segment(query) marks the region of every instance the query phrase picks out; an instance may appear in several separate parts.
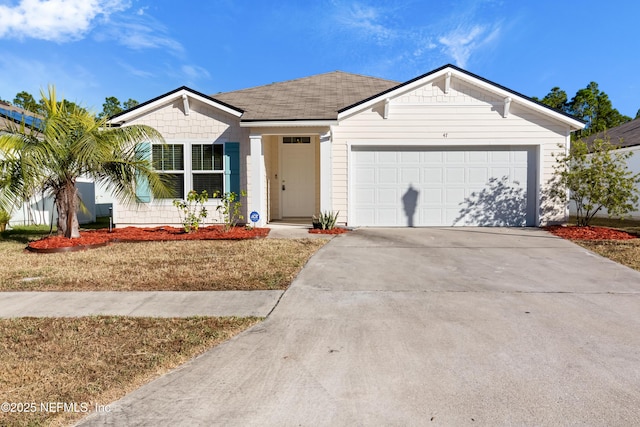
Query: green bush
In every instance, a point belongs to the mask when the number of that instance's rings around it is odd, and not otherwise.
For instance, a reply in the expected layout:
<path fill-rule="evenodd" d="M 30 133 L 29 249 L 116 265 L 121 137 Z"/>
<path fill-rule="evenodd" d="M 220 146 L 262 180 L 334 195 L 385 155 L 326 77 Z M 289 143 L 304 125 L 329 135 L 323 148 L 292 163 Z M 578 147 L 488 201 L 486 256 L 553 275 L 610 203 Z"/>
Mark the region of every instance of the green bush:
<path fill-rule="evenodd" d="M 173 202 L 174 206 L 178 209 L 185 232 L 189 233 L 196 232 L 204 221 L 208 214 L 204 204 L 208 199 L 208 193 L 204 189 L 200 195 L 195 190 L 191 190 L 188 194 L 186 200 L 174 200 Z"/>

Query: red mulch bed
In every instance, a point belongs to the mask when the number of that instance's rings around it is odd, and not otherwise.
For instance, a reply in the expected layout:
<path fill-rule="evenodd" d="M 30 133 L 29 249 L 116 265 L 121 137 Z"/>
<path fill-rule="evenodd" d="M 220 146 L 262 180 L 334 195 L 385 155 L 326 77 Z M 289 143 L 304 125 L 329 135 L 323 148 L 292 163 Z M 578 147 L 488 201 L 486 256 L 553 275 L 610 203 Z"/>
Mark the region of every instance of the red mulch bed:
<path fill-rule="evenodd" d="M 546 227 L 544 229 L 559 237 L 572 240 L 626 240 L 638 238 L 636 236 L 626 232 L 604 227 L 588 226 L 584 227 L 572 226 L 552 226 Z"/>
<path fill-rule="evenodd" d="M 346 233 L 349 231 L 348 229 L 336 227 L 337 228 L 322 230 L 324 229 L 315 229 L 313 228 L 309 229 L 309 233 L 314 234 L 323 234 L 334 235 Z"/>
<path fill-rule="evenodd" d="M 183 229 L 166 226 L 161 227 L 149 228 L 130 227 L 114 228 L 111 233 L 106 229 L 81 231 L 81 238 L 69 239 L 58 236 L 52 236 L 28 243 L 29 248 L 37 250 L 63 248 L 81 246 L 89 247 L 112 242 L 172 241 L 177 240 L 240 240 L 266 237 L 271 229 L 265 228 L 256 228 L 234 227 L 226 233 L 222 226 L 214 226 L 204 227 L 193 233 L 185 233 Z"/>

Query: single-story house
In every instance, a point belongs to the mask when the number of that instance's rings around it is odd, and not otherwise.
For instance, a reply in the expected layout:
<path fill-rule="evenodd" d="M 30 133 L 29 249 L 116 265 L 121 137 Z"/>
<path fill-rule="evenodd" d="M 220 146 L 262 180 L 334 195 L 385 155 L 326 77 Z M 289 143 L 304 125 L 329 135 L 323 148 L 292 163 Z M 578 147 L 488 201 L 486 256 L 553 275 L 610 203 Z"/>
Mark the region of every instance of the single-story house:
<path fill-rule="evenodd" d="M 619 147 L 613 152 L 630 152 L 634 154 L 626 161 L 628 169 L 635 174 L 640 173 L 640 119 L 633 120 L 603 132 L 592 135 L 585 139 L 588 145 L 596 139 L 603 139 L 608 137 L 612 145 Z M 630 216 L 635 219 L 640 219 L 640 206 L 638 206 L 634 212 L 630 213 Z M 603 209 L 595 216 L 602 217 L 608 217 L 607 211 Z M 571 213 L 575 215 L 575 207 L 572 203 L 571 208 Z M 640 192 L 640 183 L 638 187 Z"/>
<path fill-rule="evenodd" d="M 323 211 L 339 212 L 338 224 L 353 226 L 532 226 L 566 221 L 567 207 L 550 204 L 543 196 L 544 185 L 553 175 L 553 154 L 568 147 L 571 132 L 585 127 L 583 122 L 453 65 L 447 65 L 403 83 L 338 71 L 231 92 L 206 95 L 183 86 L 110 118 L 113 125 L 147 124 L 160 131 L 167 143 L 153 146 L 150 152 L 157 169 L 171 180 L 180 198 L 191 190 L 248 192 L 243 202 L 244 213 L 258 212 L 257 225 L 290 218 L 306 218 Z M 179 215 L 171 200 L 156 200 L 141 190 L 139 204 L 125 205 L 114 202 L 114 222 L 119 226 L 141 226 L 179 224 Z M 219 200 L 210 199 L 209 211 L 214 212 Z"/>

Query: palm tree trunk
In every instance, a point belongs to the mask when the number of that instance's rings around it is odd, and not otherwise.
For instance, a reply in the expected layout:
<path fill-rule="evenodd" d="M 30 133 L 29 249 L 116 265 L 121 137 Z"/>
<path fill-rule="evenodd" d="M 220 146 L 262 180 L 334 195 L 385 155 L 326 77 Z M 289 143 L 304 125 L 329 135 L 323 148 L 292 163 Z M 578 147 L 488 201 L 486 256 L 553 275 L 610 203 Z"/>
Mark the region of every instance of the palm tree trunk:
<path fill-rule="evenodd" d="M 58 213 L 57 229 L 58 228 L 57 234 L 69 238 L 80 238 L 79 225 L 77 217 L 78 199 L 78 191 L 73 181 L 72 181 L 65 184 L 57 193 L 55 197 L 55 202 Z"/>

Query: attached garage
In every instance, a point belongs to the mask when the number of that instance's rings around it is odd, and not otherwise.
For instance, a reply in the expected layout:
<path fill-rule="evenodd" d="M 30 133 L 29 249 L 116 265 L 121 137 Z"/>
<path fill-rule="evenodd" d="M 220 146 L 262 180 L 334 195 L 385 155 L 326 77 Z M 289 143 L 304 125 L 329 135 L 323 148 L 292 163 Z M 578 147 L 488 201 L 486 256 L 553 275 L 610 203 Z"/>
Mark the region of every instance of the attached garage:
<path fill-rule="evenodd" d="M 359 226 L 531 226 L 536 224 L 537 146 L 509 146 L 403 147 L 391 146 L 352 146 L 351 162 L 353 174 L 351 183 L 353 224 Z"/>

